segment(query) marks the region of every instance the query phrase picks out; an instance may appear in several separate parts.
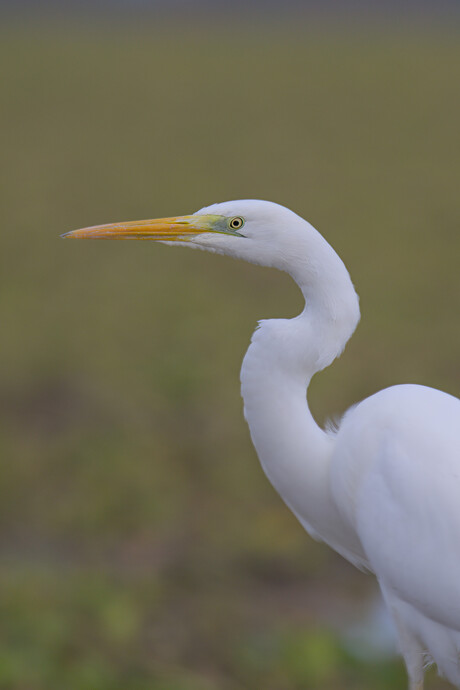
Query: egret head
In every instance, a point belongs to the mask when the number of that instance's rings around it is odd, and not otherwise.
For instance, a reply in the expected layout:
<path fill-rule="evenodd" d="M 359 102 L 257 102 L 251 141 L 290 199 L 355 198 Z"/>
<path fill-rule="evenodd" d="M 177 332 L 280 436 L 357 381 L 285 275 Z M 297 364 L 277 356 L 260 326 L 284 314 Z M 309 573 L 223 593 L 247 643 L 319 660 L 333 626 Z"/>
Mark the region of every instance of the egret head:
<path fill-rule="evenodd" d="M 152 240 L 172 245 L 198 248 L 248 261 L 252 263 L 279 269 L 286 272 L 297 282 L 312 310 L 316 306 L 327 311 L 336 327 L 346 321 L 347 338 L 351 335 L 359 319 L 358 299 L 344 264 L 327 242 L 309 223 L 288 209 L 273 202 L 257 200 L 240 200 L 220 203 L 205 207 L 191 215 L 94 226 L 66 233 L 68 238 Z M 332 359 L 326 357 L 328 364 Z"/>
<path fill-rule="evenodd" d="M 206 207 L 191 215 L 95 226 L 66 233 L 65 237 L 89 239 L 123 239 L 152 240 L 170 244 L 194 247 L 232 256 L 263 265 L 284 268 L 283 264 L 291 253 L 295 255 L 299 240 L 304 239 L 309 230 L 316 233 L 307 222 L 288 209 L 273 202 L 257 200 L 241 200 L 219 203 Z"/>

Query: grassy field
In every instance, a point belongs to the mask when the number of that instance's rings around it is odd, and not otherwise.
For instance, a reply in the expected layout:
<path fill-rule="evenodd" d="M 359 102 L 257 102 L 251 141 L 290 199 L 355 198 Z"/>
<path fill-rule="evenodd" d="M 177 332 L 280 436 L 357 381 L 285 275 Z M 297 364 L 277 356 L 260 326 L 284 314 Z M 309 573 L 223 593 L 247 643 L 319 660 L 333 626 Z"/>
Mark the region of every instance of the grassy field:
<path fill-rule="evenodd" d="M 140 243 L 73 243 L 59 240 L 60 233 L 89 224 L 191 212 L 214 201 L 252 197 L 276 200 L 304 215 L 326 236 L 346 262 L 361 298 L 363 321 L 340 361 L 313 381 L 309 402 L 320 422 L 381 387 L 404 381 L 426 383 L 459 395 L 460 292 L 458 283 L 460 208 L 458 189 L 460 44 L 454 31 L 427 29 L 341 31 L 312 26 L 244 27 L 187 27 L 156 23 L 141 29 L 57 26 L 1 29 L 0 60 L 3 181 L 1 189 L 0 526 L 0 689 L 5 690 L 326 690 L 406 687 L 401 662 L 355 658 L 342 631 L 360 619 L 375 590 L 373 582 L 305 534 L 263 477 L 243 420 L 238 381 L 239 365 L 257 318 L 295 315 L 302 303 L 295 287 L 281 274 L 205 254 Z M 430 688 L 445 687 L 433 677 Z"/>

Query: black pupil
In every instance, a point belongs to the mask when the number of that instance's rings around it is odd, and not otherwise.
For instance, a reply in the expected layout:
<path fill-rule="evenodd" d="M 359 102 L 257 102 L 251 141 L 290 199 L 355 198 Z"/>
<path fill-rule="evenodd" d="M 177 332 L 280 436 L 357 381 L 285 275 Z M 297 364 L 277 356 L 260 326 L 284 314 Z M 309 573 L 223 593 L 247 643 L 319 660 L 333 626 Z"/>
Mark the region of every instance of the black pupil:
<path fill-rule="evenodd" d="M 242 222 L 238 219 L 234 219 L 232 222 L 232 226 L 234 227 L 238 227 L 240 226 L 240 222 Z"/>

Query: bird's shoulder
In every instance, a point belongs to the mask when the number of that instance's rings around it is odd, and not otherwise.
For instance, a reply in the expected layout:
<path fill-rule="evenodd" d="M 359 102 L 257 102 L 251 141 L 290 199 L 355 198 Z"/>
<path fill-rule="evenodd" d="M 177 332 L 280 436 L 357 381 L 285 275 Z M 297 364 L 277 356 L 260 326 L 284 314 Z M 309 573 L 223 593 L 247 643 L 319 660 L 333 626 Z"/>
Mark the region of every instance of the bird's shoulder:
<path fill-rule="evenodd" d="M 364 400 L 346 413 L 335 435 L 335 439 L 330 468 L 331 491 L 344 518 L 356 529 L 359 510 L 362 505 L 380 492 L 380 497 L 385 493 L 389 501 L 394 500 L 402 508 L 409 511 L 416 510 L 416 504 L 434 490 L 438 492 L 440 499 L 457 504 L 460 497 L 460 400 L 438 390 L 418 385 L 405 384 L 385 389 Z"/>

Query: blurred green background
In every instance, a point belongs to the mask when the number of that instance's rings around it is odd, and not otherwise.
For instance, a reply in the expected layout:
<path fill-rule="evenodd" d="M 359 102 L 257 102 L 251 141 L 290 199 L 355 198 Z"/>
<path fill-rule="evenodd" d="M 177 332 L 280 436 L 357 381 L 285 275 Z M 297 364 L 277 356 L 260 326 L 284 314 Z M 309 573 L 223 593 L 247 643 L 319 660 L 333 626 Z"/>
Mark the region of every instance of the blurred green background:
<path fill-rule="evenodd" d="M 307 536 L 265 479 L 250 443 L 239 393 L 239 366 L 257 318 L 295 315 L 301 307 L 300 295 L 285 275 L 204 253 L 140 243 L 63 242 L 58 235 L 73 228 L 110 221 L 188 213 L 213 202 L 236 198 L 264 198 L 282 203 L 309 219 L 328 239 L 347 264 L 361 298 L 362 322 L 341 359 L 313 381 L 308 399 L 320 423 L 380 388 L 400 382 L 425 383 L 459 395 L 460 292 L 458 283 L 460 207 L 458 189 L 460 46 L 458 30 L 437 24 L 347 25 L 302 21 L 223 21 L 186 23 L 177 17 L 142 24 L 91 22 L 5 22 L 0 30 L 2 166 L 0 421 L 0 688 L 19 690 L 265 690 L 406 688 L 402 662 L 373 649 L 369 632 L 356 644 L 353 631 L 368 615 L 376 594 L 374 581 Z M 430 688 L 447 687 L 432 675 Z"/>

